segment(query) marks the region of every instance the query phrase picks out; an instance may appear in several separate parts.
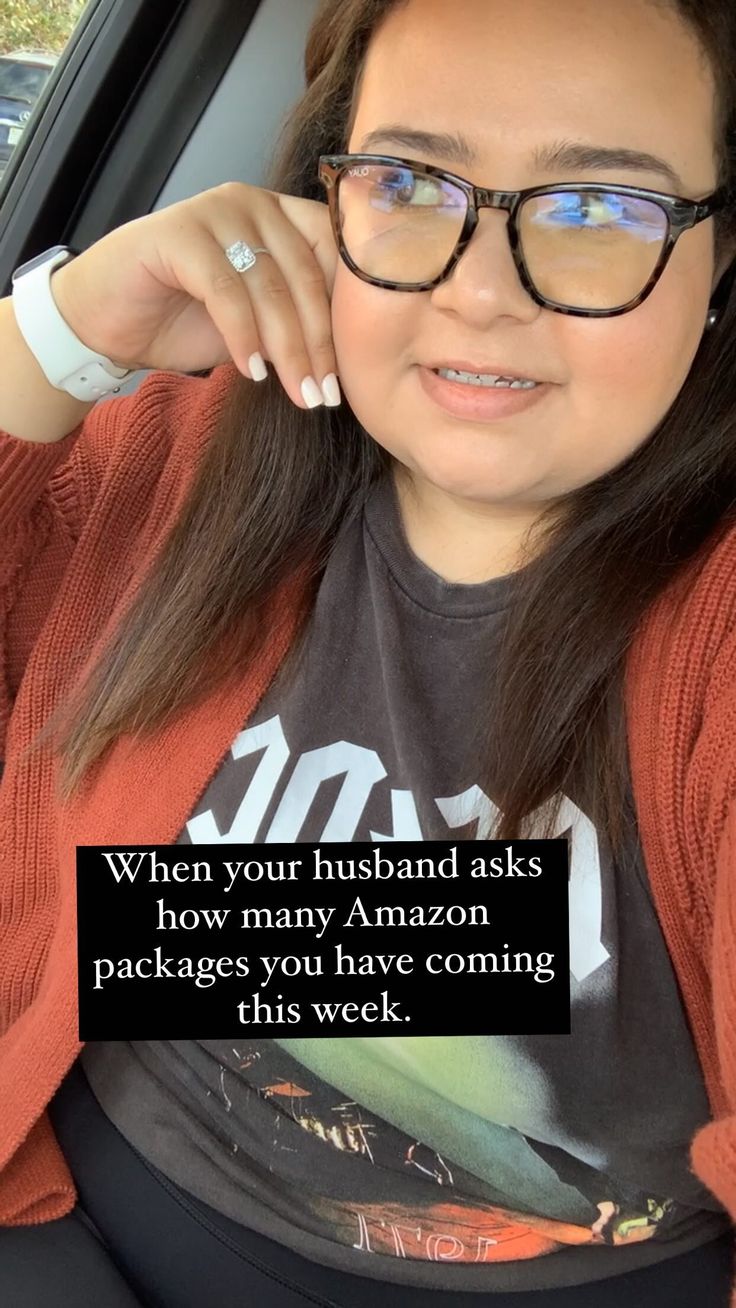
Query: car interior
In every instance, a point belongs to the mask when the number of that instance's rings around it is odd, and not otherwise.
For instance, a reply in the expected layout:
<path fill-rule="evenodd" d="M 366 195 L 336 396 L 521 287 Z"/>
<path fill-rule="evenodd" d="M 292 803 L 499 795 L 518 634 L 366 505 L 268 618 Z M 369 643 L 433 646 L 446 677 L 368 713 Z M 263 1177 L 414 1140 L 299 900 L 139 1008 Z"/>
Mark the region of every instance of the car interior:
<path fill-rule="evenodd" d="M 120 224 L 232 179 L 262 186 L 281 123 L 304 86 L 303 61 L 305 38 L 319 0 L 175 0 L 88 0 L 13 152 L 0 185 L 0 281 L 7 296 L 13 269 L 53 244 L 66 244 L 81 251 Z M 123 394 L 139 385 L 144 373 L 136 373 L 124 383 Z"/>

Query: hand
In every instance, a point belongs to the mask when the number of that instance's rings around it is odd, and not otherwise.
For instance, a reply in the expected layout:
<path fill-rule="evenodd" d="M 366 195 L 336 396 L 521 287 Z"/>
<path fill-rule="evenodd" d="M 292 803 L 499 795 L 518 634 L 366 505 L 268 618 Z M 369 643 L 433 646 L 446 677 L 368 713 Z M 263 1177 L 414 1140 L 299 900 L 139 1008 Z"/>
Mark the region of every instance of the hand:
<path fill-rule="evenodd" d="M 257 359 L 270 360 L 290 398 L 300 407 L 309 407 L 309 378 L 320 387 L 325 377 L 337 373 L 332 337 L 330 303 L 338 255 L 327 205 L 231 181 L 115 229 L 52 275 L 52 294 L 63 317 L 83 343 L 121 367 L 197 372 L 231 360 L 244 375 L 260 381 L 267 372 Z M 247 272 L 237 273 L 223 251 L 238 240 L 268 249 Z"/>

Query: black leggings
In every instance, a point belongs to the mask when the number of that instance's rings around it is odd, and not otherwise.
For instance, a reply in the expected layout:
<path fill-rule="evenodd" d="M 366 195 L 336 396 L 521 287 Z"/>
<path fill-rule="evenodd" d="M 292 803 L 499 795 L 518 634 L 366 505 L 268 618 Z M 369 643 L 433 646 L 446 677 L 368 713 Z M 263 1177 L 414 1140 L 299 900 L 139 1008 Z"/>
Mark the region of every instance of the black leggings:
<path fill-rule="evenodd" d="M 691 1308 L 727 1308 L 732 1268 L 732 1235 L 644 1270 L 568 1289 L 511 1293 L 431 1291 L 382 1282 L 320 1266 L 222 1216 L 177 1187 L 131 1148 L 100 1108 L 79 1065 L 75 1064 L 50 1106 L 51 1118 L 79 1191 L 79 1203 L 70 1216 L 37 1227 L 0 1228 L 0 1304 L 20 1308 L 205 1308 L 222 1303 L 237 1308 L 368 1308 L 518 1308 Z"/>

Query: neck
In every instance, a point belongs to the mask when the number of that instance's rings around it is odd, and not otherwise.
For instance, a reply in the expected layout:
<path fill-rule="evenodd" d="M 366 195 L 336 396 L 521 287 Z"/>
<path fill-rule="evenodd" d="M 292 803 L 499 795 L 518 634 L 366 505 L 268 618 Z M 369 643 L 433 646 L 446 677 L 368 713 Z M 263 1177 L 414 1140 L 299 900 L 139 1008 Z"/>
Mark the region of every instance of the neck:
<path fill-rule="evenodd" d="M 532 535 L 544 507 L 539 505 L 494 505 L 461 498 L 440 490 L 396 464 L 393 473 L 404 531 L 411 550 L 427 567 L 448 582 L 478 584 L 513 573 L 526 565 L 533 556 Z"/>

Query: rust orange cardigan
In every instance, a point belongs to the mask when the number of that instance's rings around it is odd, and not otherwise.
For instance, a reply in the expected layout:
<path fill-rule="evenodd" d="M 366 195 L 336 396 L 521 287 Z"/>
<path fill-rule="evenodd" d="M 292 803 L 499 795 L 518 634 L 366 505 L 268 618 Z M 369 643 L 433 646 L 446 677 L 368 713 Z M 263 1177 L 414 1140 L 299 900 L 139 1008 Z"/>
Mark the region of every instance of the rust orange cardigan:
<path fill-rule="evenodd" d="M 74 854 L 76 843 L 166 843 L 176 839 L 208 781 L 270 681 L 293 634 L 293 587 L 273 607 L 273 635 L 263 660 L 164 729 L 142 740 L 120 738 L 73 801 L 61 806 L 54 794 L 54 761 L 49 751 L 26 755 L 25 748 L 88 658 L 92 659 L 175 518 L 235 374 L 224 366 L 205 379 L 156 372 L 135 395 L 95 407 L 81 426 L 55 445 L 30 444 L 0 432 L 0 727 L 6 739 L 0 801 L 0 1225 L 43 1223 L 69 1212 L 75 1201 L 74 1186 L 44 1110 L 82 1046 L 77 1037 Z M 733 529 L 685 571 L 649 611 L 627 655 L 626 706 L 631 771 L 642 844 L 658 915 L 673 961 L 707 1084 L 713 1120 L 696 1134 L 692 1148 L 693 1169 L 736 1218 L 736 533 Z"/>

